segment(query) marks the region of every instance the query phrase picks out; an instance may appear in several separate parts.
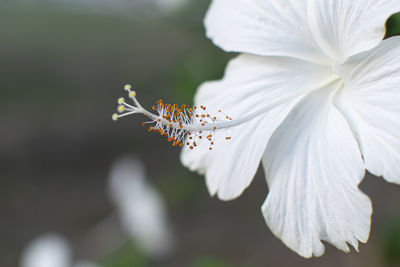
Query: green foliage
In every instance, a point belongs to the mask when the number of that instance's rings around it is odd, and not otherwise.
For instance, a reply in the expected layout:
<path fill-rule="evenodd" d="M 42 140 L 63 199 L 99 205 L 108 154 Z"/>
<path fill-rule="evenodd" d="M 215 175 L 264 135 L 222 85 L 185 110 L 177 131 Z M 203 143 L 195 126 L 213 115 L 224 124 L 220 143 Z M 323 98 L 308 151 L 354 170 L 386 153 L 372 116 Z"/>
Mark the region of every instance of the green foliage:
<path fill-rule="evenodd" d="M 387 37 L 393 36 L 395 35 L 399 35 L 400 33 L 400 13 L 394 15 L 388 20 L 387 25 Z"/>
<path fill-rule="evenodd" d="M 201 50 L 184 58 L 177 66 L 174 74 L 173 89 L 173 98 L 183 103 L 192 103 L 195 92 L 200 84 L 208 80 L 214 80 L 222 78 L 226 64 L 228 60 L 228 56 L 215 48 L 211 51 Z"/>
<path fill-rule="evenodd" d="M 149 261 L 146 256 L 139 251 L 136 246 L 135 246 L 131 243 L 127 243 L 127 244 L 108 258 L 103 261 L 102 266 L 107 267 L 149 267 L 150 265 Z"/>
<path fill-rule="evenodd" d="M 383 250 L 383 255 L 385 262 L 389 264 L 390 265 L 399 266 L 400 264 L 400 218 L 398 218 L 390 221 L 385 228 L 385 232 L 383 236 L 383 242 L 382 246 Z"/>

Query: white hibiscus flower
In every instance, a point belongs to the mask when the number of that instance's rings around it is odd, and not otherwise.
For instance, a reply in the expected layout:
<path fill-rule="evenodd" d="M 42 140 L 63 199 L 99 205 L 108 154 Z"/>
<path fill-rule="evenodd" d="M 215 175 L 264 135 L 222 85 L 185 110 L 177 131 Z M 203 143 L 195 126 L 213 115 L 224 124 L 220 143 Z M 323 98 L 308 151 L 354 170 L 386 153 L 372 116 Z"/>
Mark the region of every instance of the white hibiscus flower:
<path fill-rule="evenodd" d="M 147 180 L 145 167 L 141 160 L 133 156 L 124 156 L 115 161 L 111 169 L 109 181 L 109 191 L 111 199 L 117 207 L 119 216 L 123 227 L 125 231 L 137 244 L 146 253 L 151 257 L 160 259 L 165 258 L 170 255 L 174 248 L 174 236 L 167 217 L 166 205 L 164 200 L 160 194 Z"/>
<path fill-rule="evenodd" d="M 200 142 L 193 147 L 193 140 L 186 139 L 181 157 L 183 164 L 191 169 L 205 174 L 209 192 L 224 200 L 230 200 L 239 196 L 252 180 L 261 161 L 263 165 L 270 193 L 261 209 L 269 227 L 286 245 L 303 257 L 320 256 L 324 253 L 323 239 L 344 251 L 349 252 L 348 243 L 358 250 L 358 241 L 366 242 L 369 234 L 372 209 L 370 199 L 357 188 L 365 174 L 365 169 L 377 176 L 381 176 L 389 182 L 400 183 L 400 37 L 393 37 L 382 41 L 385 33 L 385 22 L 390 15 L 400 10 L 400 1 L 395 0 L 213 0 L 205 20 L 207 35 L 224 50 L 243 53 L 230 62 L 222 81 L 203 83 L 196 95 L 194 103 L 208 107 L 204 115 L 215 114 L 221 109 L 229 114 L 226 121 L 216 118 L 200 121 L 191 117 L 198 113 L 186 107 L 180 108 L 157 103 L 158 115 L 152 114 L 142 108 L 135 98 L 135 92 L 129 93 L 135 103 L 133 107 L 120 99 L 119 115 L 114 115 L 114 119 L 133 113 L 146 114 L 156 126 L 149 128 L 167 136 L 177 145 L 181 145 L 185 136 L 199 138 L 205 131 L 213 147 L 207 142 Z M 231 136 L 222 129 L 233 129 Z"/>

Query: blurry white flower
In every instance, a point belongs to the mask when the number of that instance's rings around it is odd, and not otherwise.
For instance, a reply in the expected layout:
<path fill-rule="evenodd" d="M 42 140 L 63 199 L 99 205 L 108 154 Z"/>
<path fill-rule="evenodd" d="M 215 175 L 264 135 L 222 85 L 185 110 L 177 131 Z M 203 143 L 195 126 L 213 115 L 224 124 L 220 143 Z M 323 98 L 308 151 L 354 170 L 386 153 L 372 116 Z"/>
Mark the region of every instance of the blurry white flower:
<path fill-rule="evenodd" d="M 137 244 L 147 253 L 152 257 L 162 257 L 167 255 L 173 248 L 173 237 L 168 224 L 166 210 L 164 202 L 161 196 L 152 185 L 146 181 L 146 176 L 144 167 L 140 160 L 134 157 L 125 157 L 118 160 L 113 164 L 110 175 L 110 183 L 109 185 L 110 195 L 118 210 L 124 228 Z"/>
<path fill-rule="evenodd" d="M 67 240 L 66 240 L 61 236 L 57 234 L 53 234 L 49 233 L 42 236 L 36 239 L 29 244 L 22 253 L 21 267 L 71 267 L 72 261 L 72 255 L 70 247 Z"/>
<path fill-rule="evenodd" d="M 385 22 L 390 15 L 400 10 L 399 0 L 214 0 L 206 16 L 205 23 L 208 37 L 225 50 L 244 53 L 231 61 L 222 80 L 206 83 L 199 88 L 195 98 L 195 103 L 205 105 L 211 114 L 222 108 L 233 118 L 228 127 L 236 126 L 229 142 L 224 141 L 226 134 L 220 131 L 215 132 L 213 151 L 209 151 L 209 143 L 198 143 L 198 149 L 191 150 L 185 145 L 181 158 L 184 165 L 205 174 L 209 191 L 225 201 L 238 197 L 251 182 L 261 161 L 263 164 L 270 192 L 262 208 L 268 227 L 289 247 L 303 257 L 320 256 L 324 253 L 323 239 L 348 253 L 348 242 L 357 250 L 359 241 L 366 242 L 370 231 L 371 201 L 358 188 L 366 170 L 391 182 L 400 184 L 400 37 L 393 37 L 382 41 L 385 34 Z M 216 129 L 221 125 L 214 123 Z"/>

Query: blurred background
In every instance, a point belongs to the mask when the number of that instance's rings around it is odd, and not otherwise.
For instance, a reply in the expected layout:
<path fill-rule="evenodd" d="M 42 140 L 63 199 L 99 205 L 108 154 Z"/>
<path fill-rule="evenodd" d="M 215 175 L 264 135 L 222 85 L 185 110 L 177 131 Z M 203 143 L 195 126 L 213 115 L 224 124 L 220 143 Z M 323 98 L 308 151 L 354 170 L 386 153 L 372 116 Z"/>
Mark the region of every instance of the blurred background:
<path fill-rule="evenodd" d="M 104 267 L 161 266 L 217 267 L 236 266 L 400 266 L 400 187 L 368 175 L 360 187 L 373 200 L 374 209 L 369 244 L 360 246 L 360 252 L 343 253 L 328 245 L 325 256 L 306 261 L 287 248 L 266 227 L 260 209 L 268 191 L 261 168 L 249 189 L 237 201 L 223 202 L 209 196 L 202 177 L 190 172 L 179 163 L 179 149 L 173 148 L 161 137 L 148 134 L 140 124 L 143 118 L 135 117 L 114 122 L 110 118 L 116 107 L 116 100 L 123 95 L 123 84 L 132 83 L 143 105 L 151 106 L 159 97 L 170 103 L 191 104 L 196 87 L 203 81 L 221 78 L 227 61 L 235 55 L 221 51 L 205 38 L 202 20 L 210 0 L 0 0 L 0 135 L 0 267 L 18 267 L 29 243 L 47 233 L 56 233 L 51 240 L 67 239 L 73 260 L 85 259 Z M 147 251 L 140 243 L 140 238 L 124 230 L 123 220 L 116 200 L 110 197 L 110 172 L 115 161 L 126 154 L 134 154 L 142 162 L 148 187 L 165 216 L 172 242 L 169 250 L 160 256 Z M 400 16 L 391 17 L 388 23 L 388 36 L 398 34 L 400 30 Z"/>

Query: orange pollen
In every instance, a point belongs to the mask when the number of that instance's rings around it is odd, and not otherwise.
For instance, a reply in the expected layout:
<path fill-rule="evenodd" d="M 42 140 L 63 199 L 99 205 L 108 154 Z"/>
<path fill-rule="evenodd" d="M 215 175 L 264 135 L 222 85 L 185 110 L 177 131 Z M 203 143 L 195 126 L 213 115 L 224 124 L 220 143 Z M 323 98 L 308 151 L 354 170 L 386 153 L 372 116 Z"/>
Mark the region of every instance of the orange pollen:
<path fill-rule="evenodd" d="M 231 118 L 219 109 L 218 112 L 222 112 L 223 116 L 213 116 L 208 113 L 206 107 L 202 105 L 190 107 L 186 104 L 181 105 L 164 103 L 162 98 L 155 102 L 158 103 L 150 108 L 154 111 L 154 114 L 143 109 L 140 105 L 136 106 L 135 92 L 129 95 L 134 101 L 134 107 L 124 102 L 123 98 L 119 100 L 124 109 L 118 111 L 121 115 L 115 114 L 115 120 L 127 113 L 141 113 L 150 119 L 151 121 L 141 123 L 142 126 L 146 126 L 149 123 L 154 123 L 153 126 L 147 127 L 148 132 L 154 132 L 166 137 L 166 140 L 174 146 L 182 147 L 185 144 L 189 149 L 193 149 L 202 145 L 200 140 L 205 139 L 209 145 L 209 150 L 212 150 L 212 145 L 214 145 L 214 133 L 219 128 L 219 124 L 211 125 L 209 123 L 218 123 L 226 119 L 232 120 Z M 226 137 L 226 141 L 232 138 L 230 137 Z"/>

